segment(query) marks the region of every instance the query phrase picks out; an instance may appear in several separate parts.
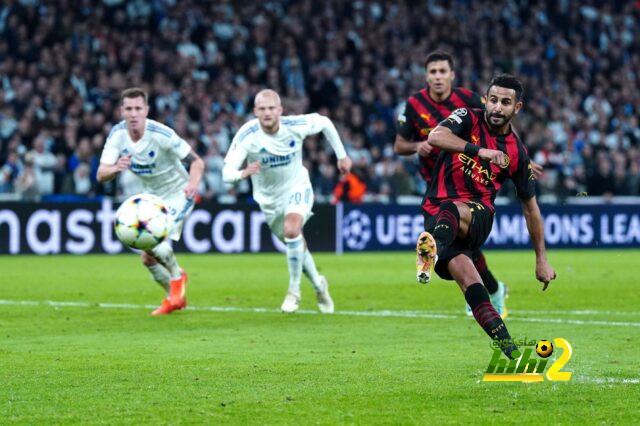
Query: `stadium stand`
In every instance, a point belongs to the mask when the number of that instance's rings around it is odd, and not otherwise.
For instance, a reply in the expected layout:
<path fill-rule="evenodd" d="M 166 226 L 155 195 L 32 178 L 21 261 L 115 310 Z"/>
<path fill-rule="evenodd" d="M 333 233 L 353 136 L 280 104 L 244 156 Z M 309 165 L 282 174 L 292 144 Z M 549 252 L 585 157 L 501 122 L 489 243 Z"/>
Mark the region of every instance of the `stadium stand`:
<path fill-rule="evenodd" d="M 394 118 L 400 101 L 424 85 L 424 54 L 439 47 L 452 53 L 456 59 L 457 84 L 478 91 L 485 87 L 493 74 L 502 71 L 514 73 L 525 81 L 525 107 L 516 124 L 534 159 L 546 168 L 538 187 L 540 197 L 554 202 L 576 194 L 603 195 L 640 195 L 640 74 L 640 2 L 587 0 L 577 5 L 568 1 L 354 1 L 322 1 L 212 2 L 165 0 L 124 0 L 82 1 L 8 0 L 0 8 L 0 195 L 5 199 L 40 199 L 68 194 L 90 197 L 103 195 L 122 196 L 135 192 L 125 174 L 116 184 L 97 185 L 95 175 L 99 154 L 110 127 L 117 122 L 118 93 L 127 86 L 140 86 L 150 91 L 151 116 L 168 124 L 191 143 L 204 158 L 208 169 L 201 192 L 204 198 L 223 200 L 248 197 L 249 187 L 229 188 L 221 181 L 221 163 L 233 135 L 251 112 L 253 95 L 261 88 L 270 87 L 283 94 L 286 114 L 317 111 L 332 117 L 367 189 L 367 200 L 386 200 L 424 192 L 414 161 L 393 156 Z M 325 142 L 310 138 L 304 155 L 319 198 L 330 201 L 339 178 Z"/>

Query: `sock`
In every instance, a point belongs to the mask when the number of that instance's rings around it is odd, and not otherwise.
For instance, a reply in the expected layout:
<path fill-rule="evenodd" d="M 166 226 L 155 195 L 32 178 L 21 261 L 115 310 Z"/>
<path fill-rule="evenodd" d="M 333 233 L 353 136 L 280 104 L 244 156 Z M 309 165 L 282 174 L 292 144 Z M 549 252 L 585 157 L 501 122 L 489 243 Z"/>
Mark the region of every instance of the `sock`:
<path fill-rule="evenodd" d="M 500 316 L 491 304 L 487 291 L 481 283 L 475 283 L 468 287 L 465 293 L 465 299 L 472 309 L 474 317 L 479 324 L 485 331 L 491 339 L 500 341 L 511 340 L 511 337 L 503 321 Z M 505 354 L 508 358 L 513 359 L 518 358 L 520 354 L 516 346 L 512 344 L 502 346 Z"/>
<path fill-rule="evenodd" d="M 313 258 L 309 250 L 305 250 L 303 264 L 303 272 L 311 282 L 314 287 L 317 291 L 322 290 L 319 288 L 320 282 L 320 276 Z"/>
<path fill-rule="evenodd" d="M 147 267 L 150 272 L 153 279 L 159 284 L 168 292 L 169 290 L 170 275 L 167 269 L 159 263 L 154 264 Z"/>
<path fill-rule="evenodd" d="M 301 234 L 293 239 L 285 238 L 287 260 L 290 280 L 289 283 L 289 292 L 300 296 L 300 285 L 302 270 L 304 253 L 305 249 L 303 236 Z"/>
<path fill-rule="evenodd" d="M 485 257 L 481 251 L 478 251 L 474 260 L 474 265 L 478 271 L 482 279 L 483 283 L 489 294 L 495 294 L 498 290 L 498 283 L 497 281 L 487 266 Z"/>
<path fill-rule="evenodd" d="M 171 279 L 175 279 L 180 278 L 182 273 L 177 262 L 175 255 L 169 243 L 165 241 L 159 244 L 159 245 L 152 249 L 152 252 L 155 257 L 168 271 Z"/>
<path fill-rule="evenodd" d="M 437 245 L 437 252 L 440 253 L 445 248 L 451 245 L 457 235 L 460 218 L 458 210 L 456 206 L 453 202 L 448 201 L 441 204 L 436 217 L 436 224 L 432 233 Z"/>

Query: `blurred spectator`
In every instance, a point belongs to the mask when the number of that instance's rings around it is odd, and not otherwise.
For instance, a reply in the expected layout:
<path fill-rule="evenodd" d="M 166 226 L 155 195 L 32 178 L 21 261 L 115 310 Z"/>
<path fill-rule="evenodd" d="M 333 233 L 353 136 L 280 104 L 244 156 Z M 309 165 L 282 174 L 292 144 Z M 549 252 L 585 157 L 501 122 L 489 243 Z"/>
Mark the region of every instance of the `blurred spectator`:
<path fill-rule="evenodd" d="M 21 166 L 18 154 L 14 151 L 10 151 L 8 155 L 5 163 L 0 170 L 0 193 L 7 193 L 14 192 L 14 184 L 21 170 Z"/>
<path fill-rule="evenodd" d="M 31 153 L 26 153 L 24 160 L 24 166 L 20 171 L 16 179 L 15 186 L 16 192 L 21 195 L 22 199 L 26 201 L 31 201 L 36 200 L 39 195 L 36 179 L 36 176 L 33 164 L 33 158 Z"/>
<path fill-rule="evenodd" d="M 73 191 L 74 193 L 80 195 L 87 195 L 87 196 L 92 194 L 92 182 L 90 176 L 90 168 L 89 164 L 83 162 L 83 163 L 78 164 L 73 173 L 73 184 L 74 182 Z"/>
<path fill-rule="evenodd" d="M 342 202 L 359 203 L 362 202 L 367 189 L 366 184 L 359 178 L 355 172 L 353 172 L 346 175 L 341 175 L 339 181 L 334 189 L 332 203 Z"/>
<path fill-rule="evenodd" d="M 33 149 L 29 152 L 31 160 L 33 164 L 33 170 L 36 182 L 37 192 L 40 195 L 48 195 L 54 193 L 54 172 L 58 162 L 55 155 L 48 151 L 45 146 L 45 135 L 41 133 L 36 138 L 33 143 Z"/>

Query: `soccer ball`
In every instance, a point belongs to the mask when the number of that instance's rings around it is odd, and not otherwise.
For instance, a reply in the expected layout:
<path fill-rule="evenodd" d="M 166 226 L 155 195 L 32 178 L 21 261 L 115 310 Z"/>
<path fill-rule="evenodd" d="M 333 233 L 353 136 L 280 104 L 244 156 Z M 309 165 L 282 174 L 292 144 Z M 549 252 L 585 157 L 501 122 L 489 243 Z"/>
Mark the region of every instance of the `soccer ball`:
<path fill-rule="evenodd" d="M 547 340 L 542 340 L 536 344 L 536 352 L 540 357 L 544 358 L 548 358 L 553 352 L 553 346 L 551 342 Z"/>
<path fill-rule="evenodd" d="M 169 233 L 170 225 L 170 218 L 167 207 L 162 199 L 156 196 L 149 194 L 139 194 L 129 198 L 116 210 L 115 229 L 116 235 L 121 242 L 127 246 L 132 248 L 144 250 L 150 250 L 166 239 Z"/>

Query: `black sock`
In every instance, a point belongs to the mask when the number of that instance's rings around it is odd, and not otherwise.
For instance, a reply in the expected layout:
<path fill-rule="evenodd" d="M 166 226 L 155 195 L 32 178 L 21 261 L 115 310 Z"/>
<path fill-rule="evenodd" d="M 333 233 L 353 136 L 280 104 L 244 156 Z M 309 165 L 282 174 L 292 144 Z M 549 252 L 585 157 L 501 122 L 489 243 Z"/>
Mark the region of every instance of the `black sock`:
<path fill-rule="evenodd" d="M 483 283 L 489 294 L 495 294 L 498 290 L 498 283 L 497 281 L 487 266 L 485 257 L 481 251 L 477 251 L 475 254 L 474 265 L 478 271 L 483 281 Z"/>
<path fill-rule="evenodd" d="M 491 304 L 487 291 L 483 285 L 479 283 L 475 283 L 468 287 L 465 293 L 465 298 L 472 310 L 475 318 L 478 323 L 493 340 L 498 340 L 502 342 L 511 341 L 511 337 L 503 321 L 500 316 Z M 508 358 L 512 359 L 520 357 L 519 352 L 514 344 L 501 345 L 503 351 Z M 515 350 L 517 352 L 512 355 Z"/>
<path fill-rule="evenodd" d="M 437 252 L 440 253 L 445 248 L 451 245 L 457 234 L 459 226 L 460 217 L 457 207 L 453 202 L 447 201 L 440 205 L 436 218 L 436 224 L 432 233 L 437 245 Z"/>

